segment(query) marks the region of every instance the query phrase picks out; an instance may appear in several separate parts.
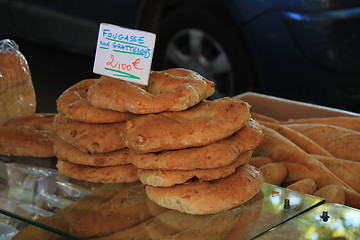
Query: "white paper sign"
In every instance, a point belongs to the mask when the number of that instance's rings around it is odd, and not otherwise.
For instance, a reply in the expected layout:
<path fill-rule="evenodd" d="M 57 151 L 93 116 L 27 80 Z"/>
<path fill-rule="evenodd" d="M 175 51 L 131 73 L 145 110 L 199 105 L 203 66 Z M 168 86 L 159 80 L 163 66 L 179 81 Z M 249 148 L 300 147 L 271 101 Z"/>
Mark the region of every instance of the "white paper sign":
<path fill-rule="evenodd" d="M 147 85 L 150 72 L 156 35 L 153 33 L 121 27 L 114 25 L 103 23 L 100 24 L 93 72 L 102 75 L 118 78 L 140 84 Z"/>

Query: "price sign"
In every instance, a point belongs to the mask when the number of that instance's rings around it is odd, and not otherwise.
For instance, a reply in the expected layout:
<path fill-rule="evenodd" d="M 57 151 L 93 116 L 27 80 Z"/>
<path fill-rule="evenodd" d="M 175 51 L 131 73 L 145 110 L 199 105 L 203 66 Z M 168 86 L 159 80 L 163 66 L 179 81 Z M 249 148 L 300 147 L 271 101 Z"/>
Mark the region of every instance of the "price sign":
<path fill-rule="evenodd" d="M 156 35 L 152 33 L 133 29 L 125 28 L 110 24 L 102 23 L 99 29 L 97 45 L 94 65 L 93 72 L 99 74 L 121 79 L 132 82 L 147 85 L 150 72 Z"/>

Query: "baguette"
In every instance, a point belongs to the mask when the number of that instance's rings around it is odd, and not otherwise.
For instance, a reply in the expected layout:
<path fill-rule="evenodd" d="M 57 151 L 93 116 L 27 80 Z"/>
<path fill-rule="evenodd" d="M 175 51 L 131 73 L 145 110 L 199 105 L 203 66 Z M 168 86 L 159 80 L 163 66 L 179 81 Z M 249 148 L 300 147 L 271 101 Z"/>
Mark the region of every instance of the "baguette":
<path fill-rule="evenodd" d="M 248 163 L 253 166 L 257 168 L 259 168 L 264 165 L 269 163 L 273 163 L 273 162 L 269 157 L 261 156 L 254 157 L 256 156 L 252 157 L 251 157 Z"/>
<path fill-rule="evenodd" d="M 285 162 L 285 165 L 288 170 L 288 174 L 285 180 L 283 181 L 282 186 L 287 187 L 303 179 L 310 178 L 314 171 L 306 165 L 304 165 L 300 163 Z"/>
<path fill-rule="evenodd" d="M 254 156 L 266 156 L 270 158 L 275 162 L 284 162 L 288 168 L 289 172 L 287 179 L 291 176 L 296 175 L 291 172 L 290 168 L 293 170 L 300 169 L 296 173 L 297 178 L 290 179 L 295 182 L 304 178 L 312 178 L 316 180 L 324 176 L 328 177 L 329 180 L 342 185 L 349 186 L 343 182 L 339 179 L 330 171 L 319 161 L 315 158 L 307 153 L 288 139 L 284 137 L 274 130 L 265 126 L 263 126 L 264 137 L 261 143 L 254 151 Z"/>
<path fill-rule="evenodd" d="M 315 181 L 310 178 L 306 178 L 301 180 L 300 180 L 292 184 L 287 187 L 289 189 L 307 194 L 313 195 L 316 191 L 317 190 L 317 186 L 315 182 Z"/>
<path fill-rule="evenodd" d="M 281 124 L 297 124 L 302 123 L 300 124 L 317 123 L 331 125 L 337 126 L 358 131 L 360 131 L 360 117 L 350 117 L 348 116 L 344 117 L 340 116 L 341 117 L 316 118 L 310 118 L 294 119 L 286 121 L 282 121 Z"/>
<path fill-rule="evenodd" d="M 260 121 L 274 123 L 279 123 L 281 122 L 276 119 L 262 114 L 261 114 L 253 112 L 251 112 L 252 119 L 253 117 L 256 121 Z"/>
<path fill-rule="evenodd" d="M 360 132 L 336 126 L 323 124 L 288 124 L 286 126 L 301 133 L 307 137 L 311 139 L 322 147 L 335 157 L 340 158 L 357 161 L 360 161 Z"/>
<path fill-rule="evenodd" d="M 280 186 L 286 177 L 287 177 L 288 171 L 284 163 L 269 163 L 264 165 L 259 168 L 260 170 L 263 174 L 264 182 L 275 185 Z"/>
<path fill-rule="evenodd" d="M 344 205 L 345 203 L 345 193 L 342 187 L 338 185 L 327 185 L 317 190 L 314 194 L 314 196 L 324 198 L 326 203 L 335 203 Z"/>
<path fill-rule="evenodd" d="M 321 162 L 332 172 L 339 178 L 349 185 L 355 190 L 359 192 L 360 192 L 360 162 L 353 161 L 336 158 L 332 157 L 328 157 L 316 155 L 312 155 Z"/>
<path fill-rule="evenodd" d="M 259 122 L 263 125 L 273 129 L 274 130 L 278 132 L 283 136 L 287 138 L 309 154 L 314 154 L 332 157 L 334 156 L 332 155 L 322 147 L 311 139 L 307 137 L 299 132 L 286 126 L 279 124 L 263 122 Z"/>
<path fill-rule="evenodd" d="M 335 175 L 318 160 L 304 151 L 289 140 L 270 128 L 263 126 L 264 137 L 262 143 L 254 150 L 254 156 L 266 156 L 271 158 L 275 162 L 285 162 L 288 169 L 288 176 L 285 181 L 292 177 L 293 182 L 306 178 L 312 178 L 316 183 L 319 188 L 331 184 L 341 185 L 345 192 L 346 200 L 346 205 L 355 208 L 360 208 L 360 194 Z M 288 164 L 295 164 L 296 168 L 289 169 Z M 293 170 L 297 170 L 297 174 L 293 174 Z M 294 175 L 298 175 L 296 180 Z M 302 170 L 299 169 L 300 166 Z"/>
<path fill-rule="evenodd" d="M 353 190 L 352 189 L 345 186 L 341 186 L 345 193 L 345 205 L 355 208 L 360 209 L 360 193 L 357 192 Z"/>

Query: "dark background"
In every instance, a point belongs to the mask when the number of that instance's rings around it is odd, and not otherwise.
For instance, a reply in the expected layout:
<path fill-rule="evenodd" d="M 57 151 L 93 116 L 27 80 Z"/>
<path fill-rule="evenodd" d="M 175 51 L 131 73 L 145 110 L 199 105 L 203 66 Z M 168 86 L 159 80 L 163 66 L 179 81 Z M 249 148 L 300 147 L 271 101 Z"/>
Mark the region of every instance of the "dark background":
<path fill-rule="evenodd" d="M 153 70 L 161 70 L 173 67 L 183 67 L 193 69 L 209 79 L 215 82 L 216 92 L 226 96 L 232 96 L 249 91 L 356 112 L 360 112 L 360 5 L 359 1 L 343 0 L 297 0 L 291 1 L 275 0 L 271 1 L 255 0 L 112 0 L 101 2 L 80 0 L 76 1 L 62 0 L 47 1 L 43 0 L 0 0 L 0 39 L 8 38 L 16 41 L 21 51 L 28 61 L 37 98 L 37 112 L 56 112 L 56 100 L 67 88 L 84 79 L 98 76 L 92 72 L 96 39 L 99 23 L 103 22 L 157 33 L 154 55 Z M 211 72 L 199 62 L 195 64 L 180 64 L 173 66 L 171 59 L 166 53 L 175 53 L 180 51 L 166 51 L 170 45 L 176 43 L 182 53 L 192 58 L 194 55 L 185 38 L 174 38 L 189 28 L 201 30 L 206 37 L 199 48 L 203 50 L 201 57 L 209 60 L 217 55 L 214 46 L 221 45 L 231 64 L 231 80 L 205 75 Z M 210 40 L 216 41 L 214 45 Z"/>
<path fill-rule="evenodd" d="M 19 46 L 19 50 L 25 57 L 27 59 L 31 74 L 36 96 L 37 104 L 37 112 L 57 112 L 56 107 L 56 100 L 67 88 L 84 79 L 98 77 L 98 75 L 92 72 L 94 57 L 85 56 L 56 48 L 42 45 L 20 39 L 13 39 Z"/>
<path fill-rule="evenodd" d="M 19 46 L 20 52 L 24 55 L 28 62 L 36 95 L 37 105 L 37 112 L 57 112 L 56 107 L 56 100 L 65 90 L 74 84 L 84 79 L 91 78 L 99 78 L 98 74 L 93 73 L 94 56 L 88 56 L 64 50 L 46 45 L 42 45 L 22 39 L 16 38 L 13 39 Z M 358 104 L 354 102 L 354 105 L 343 105 L 340 101 L 337 106 L 327 106 L 330 107 L 336 107 L 343 110 L 359 113 L 360 111 Z M 319 95 L 323 94 L 321 91 Z"/>

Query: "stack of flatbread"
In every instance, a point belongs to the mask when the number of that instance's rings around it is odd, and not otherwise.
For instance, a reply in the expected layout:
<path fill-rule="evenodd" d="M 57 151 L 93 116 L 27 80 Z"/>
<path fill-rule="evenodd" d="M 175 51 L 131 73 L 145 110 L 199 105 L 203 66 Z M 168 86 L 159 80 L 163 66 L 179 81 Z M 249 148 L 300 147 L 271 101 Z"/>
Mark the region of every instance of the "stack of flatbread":
<path fill-rule="evenodd" d="M 254 150 L 261 142 L 263 135 L 260 125 L 251 117 L 249 104 L 239 99 L 225 98 L 210 101 L 206 99 L 214 93 L 213 83 L 192 71 L 184 69 L 170 69 L 165 71 L 151 72 L 148 87 L 105 76 L 98 79 L 84 80 L 65 91 L 59 98 L 57 102 L 59 113 L 55 119 L 55 128 L 59 138 L 55 143 L 55 151 L 58 158 L 58 169 L 64 175 L 80 180 L 109 183 L 135 181 L 139 179 L 146 187 L 147 196 L 156 203 L 164 207 L 192 214 L 204 214 L 220 212 L 233 208 L 247 201 L 260 191 L 263 181 L 261 173 L 257 168 L 247 164 Z"/>
<path fill-rule="evenodd" d="M 237 99 L 224 98 L 211 101 L 204 101 L 184 111 L 178 112 L 166 112 L 138 117 L 128 121 L 123 133 L 126 144 L 131 150 L 131 158 L 134 165 L 139 168 L 138 176 L 142 183 L 147 185 L 146 191 L 149 198 L 162 206 L 193 214 L 200 214 L 213 213 L 226 210 L 237 206 L 253 197 L 260 190 L 262 183 L 262 176 L 258 170 L 247 164 L 252 154 L 253 149 L 261 142 L 262 136 L 261 128 L 254 120 L 250 119 L 249 105 Z"/>
<path fill-rule="evenodd" d="M 58 170 L 64 175 L 80 181 L 107 183 L 128 182 L 133 182 L 138 181 L 137 174 L 137 169 L 130 163 L 129 150 L 123 142 L 119 134 L 125 125 L 125 121 L 132 118 L 133 114 L 101 109 L 93 106 L 87 101 L 86 96 L 87 90 L 99 80 L 95 79 L 87 79 L 81 81 L 67 89 L 57 100 L 57 107 L 59 112 L 56 116 L 54 122 L 55 130 L 58 136 L 54 143 L 54 151 L 58 159 L 57 166 Z"/>

